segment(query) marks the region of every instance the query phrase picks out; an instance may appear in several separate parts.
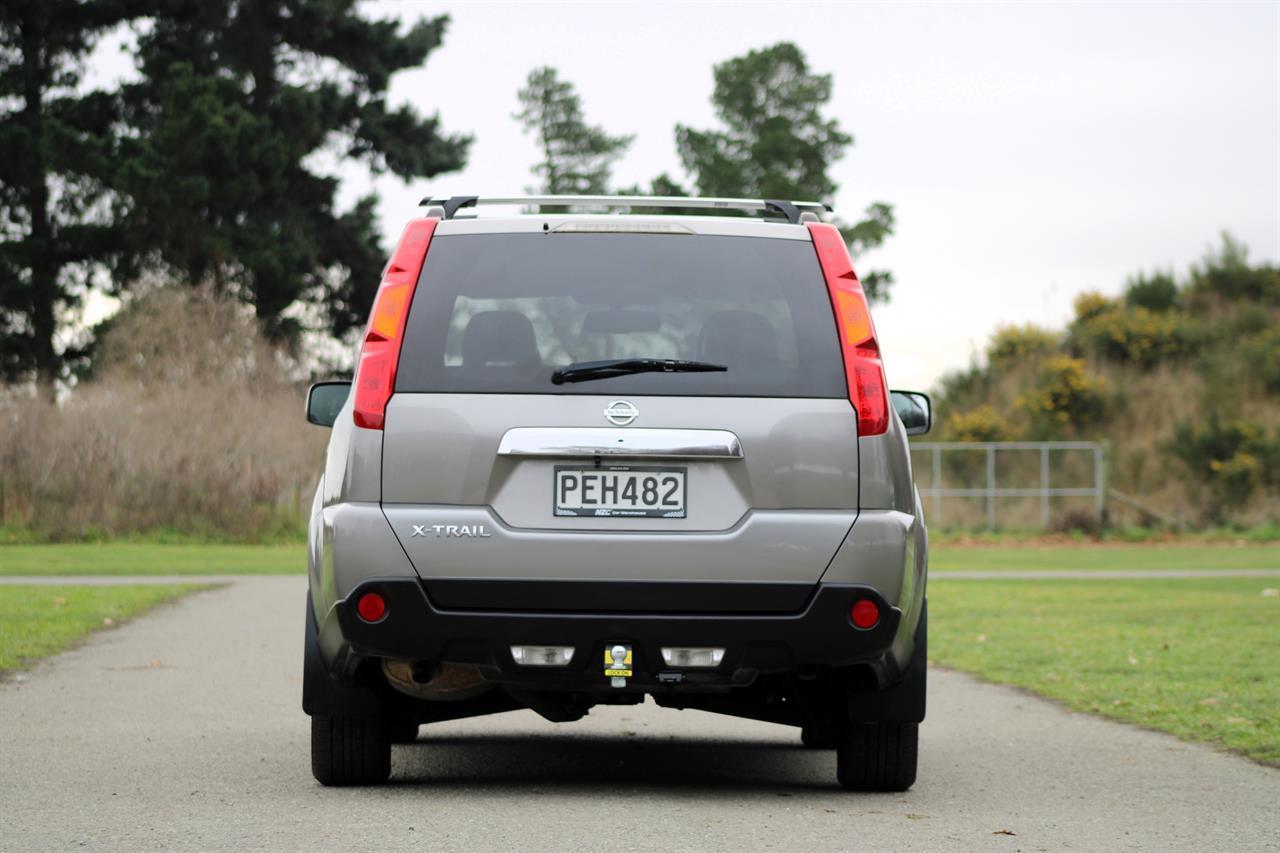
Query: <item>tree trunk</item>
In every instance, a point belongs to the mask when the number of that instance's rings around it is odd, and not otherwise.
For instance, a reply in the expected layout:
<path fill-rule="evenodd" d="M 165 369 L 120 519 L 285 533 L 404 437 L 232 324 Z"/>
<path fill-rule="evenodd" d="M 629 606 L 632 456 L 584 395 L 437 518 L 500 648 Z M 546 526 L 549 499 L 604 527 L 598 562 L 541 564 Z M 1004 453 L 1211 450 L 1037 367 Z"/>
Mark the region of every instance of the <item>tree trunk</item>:
<path fill-rule="evenodd" d="M 39 386 L 52 398 L 54 394 L 54 383 L 59 374 L 58 358 L 54 347 L 55 323 L 55 307 L 59 293 L 58 283 L 60 265 L 54 253 L 50 215 L 43 119 L 43 92 L 46 81 L 44 15 L 37 3 L 30 3 L 22 24 L 24 105 L 21 117 L 29 135 L 23 174 L 22 196 L 30 218 L 30 234 L 27 241 L 30 294 L 30 318 L 33 334 L 33 355 Z"/>

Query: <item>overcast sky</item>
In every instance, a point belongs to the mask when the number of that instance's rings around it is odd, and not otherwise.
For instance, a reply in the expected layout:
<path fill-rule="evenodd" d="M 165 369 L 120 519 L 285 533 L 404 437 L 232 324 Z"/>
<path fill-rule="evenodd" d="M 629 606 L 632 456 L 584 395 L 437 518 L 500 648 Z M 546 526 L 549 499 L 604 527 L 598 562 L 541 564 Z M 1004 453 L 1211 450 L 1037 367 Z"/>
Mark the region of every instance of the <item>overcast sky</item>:
<path fill-rule="evenodd" d="M 406 19 L 448 12 L 453 24 L 424 69 L 396 76 L 391 97 L 439 114 L 446 129 L 476 136 L 466 170 L 408 186 L 390 177 L 376 181 L 389 244 L 424 194 L 508 194 L 530 186 L 534 146 L 515 121 L 516 93 L 530 69 L 549 63 L 579 89 L 589 121 L 637 139 L 614 173 L 619 185 L 645 182 L 663 170 L 683 178 L 674 148 L 673 125 L 711 126 L 712 65 L 749 50 L 787 39 L 799 45 L 815 70 L 834 74 L 834 95 L 829 111 L 857 141 L 835 169 L 837 211 L 849 220 L 874 200 L 895 204 L 898 234 L 858 266 L 891 268 L 897 277 L 892 302 L 875 314 L 893 386 L 926 389 L 945 371 L 965 366 L 997 325 L 1027 322 L 1059 325 L 1069 319 L 1073 297 L 1086 289 L 1118 293 L 1127 274 L 1140 269 L 1186 269 L 1225 228 L 1250 245 L 1254 259 L 1280 258 L 1280 3 L 918 4 L 799 3 L 444 3 L 400 1 L 367 3 L 368 14 Z M 369 179 L 353 171 L 341 194 L 345 204 L 369 189 Z"/>

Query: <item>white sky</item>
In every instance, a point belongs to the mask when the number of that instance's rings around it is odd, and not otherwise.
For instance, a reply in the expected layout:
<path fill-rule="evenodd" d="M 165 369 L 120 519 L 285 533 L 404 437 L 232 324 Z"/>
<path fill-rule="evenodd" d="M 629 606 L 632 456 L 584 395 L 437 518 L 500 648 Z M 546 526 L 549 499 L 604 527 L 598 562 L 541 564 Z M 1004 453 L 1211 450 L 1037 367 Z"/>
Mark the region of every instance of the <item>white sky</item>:
<path fill-rule="evenodd" d="M 933 4 L 781 3 L 446 3 L 368 2 L 366 13 L 414 18 L 448 12 L 453 20 L 444 44 L 423 69 L 396 76 L 390 97 L 439 114 L 446 129 L 476 135 L 465 170 L 407 186 L 392 177 L 376 181 L 389 246 L 423 194 L 511 194 L 532 184 L 533 143 L 512 119 L 518 90 L 530 68 L 550 63 L 580 90 L 588 120 L 637 139 L 613 175 L 620 186 L 648 180 L 663 170 L 683 179 L 674 147 L 673 125 L 711 126 L 712 64 L 783 39 L 797 42 L 815 70 L 835 75 L 830 111 L 857 142 L 835 169 L 837 212 L 851 220 L 872 200 L 895 204 L 899 233 L 858 266 L 891 268 L 897 277 L 892 302 L 875 313 L 893 386 L 928 389 L 942 373 L 966 365 L 997 325 L 1026 322 L 1059 325 L 1068 320 L 1073 297 L 1085 289 L 1119 292 L 1127 273 L 1160 267 L 1184 271 L 1225 228 L 1250 245 L 1254 259 L 1280 259 L 1280 3 Z M 344 206 L 369 189 L 368 177 L 353 169 L 340 197 Z"/>

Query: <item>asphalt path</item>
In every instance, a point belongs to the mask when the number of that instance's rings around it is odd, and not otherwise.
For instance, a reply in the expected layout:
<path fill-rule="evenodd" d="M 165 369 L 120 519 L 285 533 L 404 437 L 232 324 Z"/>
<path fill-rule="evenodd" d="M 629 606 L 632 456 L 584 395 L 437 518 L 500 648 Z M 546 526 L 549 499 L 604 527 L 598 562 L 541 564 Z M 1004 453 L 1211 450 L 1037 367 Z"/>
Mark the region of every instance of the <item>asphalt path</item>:
<path fill-rule="evenodd" d="M 258 576 L 196 594 L 111 631 L 0 686 L 0 850 L 525 850 L 1227 850 L 1280 850 L 1280 771 L 1163 735 L 1070 712 L 1024 693 L 937 669 L 931 673 L 929 718 L 922 728 L 920 779 L 906 794 L 850 794 L 834 786 L 834 754 L 804 750 L 793 728 L 647 705 L 598 709 L 582 722 L 555 726 L 527 711 L 424 727 L 418 743 L 394 748 L 392 784 L 372 789 L 324 789 L 311 780 L 308 764 L 308 723 L 299 706 L 304 578 Z"/>

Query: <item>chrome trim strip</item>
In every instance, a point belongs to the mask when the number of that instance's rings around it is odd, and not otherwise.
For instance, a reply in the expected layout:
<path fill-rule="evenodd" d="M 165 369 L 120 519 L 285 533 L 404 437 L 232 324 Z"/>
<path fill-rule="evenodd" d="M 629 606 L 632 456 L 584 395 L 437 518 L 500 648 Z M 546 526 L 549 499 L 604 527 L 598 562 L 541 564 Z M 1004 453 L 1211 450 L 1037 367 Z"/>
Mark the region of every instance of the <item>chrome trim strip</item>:
<path fill-rule="evenodd" d="M 565 457 L 589 457 L 593 456 L 704 459 L 740 459 L 744 455 L 738 437 L 730 431 L 705 429 L 620 428 L 556 428 L 522 427 L 508 430 L 502 437 L 497 453 L 501 456 Z"/>

